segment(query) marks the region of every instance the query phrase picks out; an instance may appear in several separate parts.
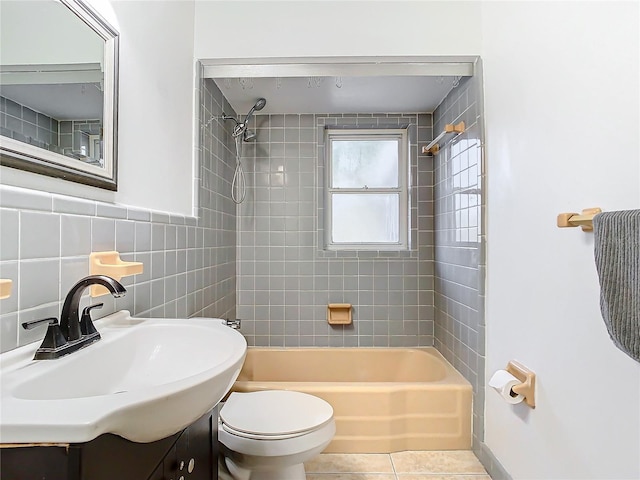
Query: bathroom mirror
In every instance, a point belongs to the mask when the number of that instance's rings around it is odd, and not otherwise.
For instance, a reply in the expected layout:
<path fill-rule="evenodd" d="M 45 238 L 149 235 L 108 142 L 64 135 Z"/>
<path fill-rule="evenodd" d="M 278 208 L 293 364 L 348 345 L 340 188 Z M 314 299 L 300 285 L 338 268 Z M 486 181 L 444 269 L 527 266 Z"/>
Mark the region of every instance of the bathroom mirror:
<path fill-rule="evenodd" d="M 0 164 L 10 167 L 117 191 L 117 132 L 118 32 L 82 0 L 3 0 L 0 4 Z"/>

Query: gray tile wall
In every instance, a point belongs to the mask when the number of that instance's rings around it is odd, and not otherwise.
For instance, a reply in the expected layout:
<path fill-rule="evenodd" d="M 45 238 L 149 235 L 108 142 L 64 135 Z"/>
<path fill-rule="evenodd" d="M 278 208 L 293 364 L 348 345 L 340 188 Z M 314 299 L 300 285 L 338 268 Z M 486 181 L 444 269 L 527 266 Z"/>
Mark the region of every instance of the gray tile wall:
<path fill-rule="evenodd" d="M 74 120 L 70 121 L 59 121 L 59 145 L 65 155 L 70 155 L 74 152 L 79 153 L 83 145 L 86 149 L 86 155 L 89 155 L 90 150 L 89 143 L 89 135 L 100 135 L 102 130 L 102 120 Z"/>
<path fill-rule="evenodd" d="M 474 392 L 474 439 L 474 449 L 478 454 L 484 437 L 485 351 L 484 287 L 485 267 L 484 255 L 485 231 L 483 226 L 484 216 L 484 175 L 481 150 L 482 139 L 481 92 L 479 75 L 461 80 L 458 86 L 451 91 L 434 113 L 434 134 L 443 131 L 445 124 L 465 122 L 466 132 L 454 138 L 445 138 L 440 151 L 435 157 L 434 175 L 435 179 L 435 345 L 441 352 L 472 385 Z"/>
<path fill-rule="evenodd" d="M 129 309 L 135 316 L 179 317 L 196 316 L 219 317 L 235 317 L 236 299 L 236 208 L 229 196 L 233 167 L 231 151 L 232 141 L 229 131 L 217 126 L 202 132 L 198 178 L 198 217 L 189 217 L 138 209 L 6 186 L 0 186 L 0 277 L 14 280 L 13 296 L 0 301 L 0 345 L 2 352 L 43 338 L 46 326 L 27 331 L 18 326 L 25 321 L 59 315 L 66 292 L 79 279 L 89 274 L 89 254 L 93 251 L 118 250 L 124 260 L 144 262 L 144 273 L 121 279 L 128 291 L 126 296 L 117 300 L 107 296 L 91 299 L 85 295 L 83 304 L 104 302 L 105 306 L 94 314 L 102 316 L 121 309 Z M 208 80 L 202 88 L 201 117 L 223 111 L 232 112 L 213 83 Z M 187 169 L 190 159 L 183 159 Z"/>
<path fill-rule="evenodd" d="M 243 320 L 242 330 L 251 345 L 270 346 L 405 346 L 433 345 L 433 184 L 432 160 L 418 154 L 418 147 L 432 139 L 432 117 L 427 114 L 353 114 L 335 115 L 305 114 L 299 115 L 257 115 L 256 122 L 257 142 L 245 145 L 243 158 L 248 186 L 247 199 L 239 207 L 238 315 Z M 346 252 L 324 251 L 322 225 L 324 168 L 324 125 L 396 127 L 410 124 L 411 198 L 411 252 Z M 328 326 L 326 319 L 327 303 L 352 303 L 354 324 L 347 326 Z"/>
<path fill-rule="evenodd" d="M 7 98 L 0 96 L 0 134 L 7 137 L 42 148 L 61 153 L 58 148 L 59 142 L 59 122 L 55 119 L 26 107 Z"/>

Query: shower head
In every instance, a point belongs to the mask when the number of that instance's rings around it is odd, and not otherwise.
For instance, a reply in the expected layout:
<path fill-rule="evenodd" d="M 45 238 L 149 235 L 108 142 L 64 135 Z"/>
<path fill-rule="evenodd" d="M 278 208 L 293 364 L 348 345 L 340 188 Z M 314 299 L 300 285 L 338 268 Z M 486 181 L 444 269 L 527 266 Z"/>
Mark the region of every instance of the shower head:
<path fill-rule="evenodd" d="M 234 138 L 241 136 L 244 141 L 251 141 L 255 139 L 256 133 L 247 129 L 249 120 L 255 111 L 262 110 L 266 104 L 266 100 L 263 98 L 259 98 L 245 117 L 244 121 L 240 122 L 234 118 L 223 113 L 221 117 L 224 120 L 233 120 L 235 123 L 232 134 Z M 207 123 L 205 127 L 209 125 L 216 117 L 212 117 Z"/>
<path fill-rule="evenodd" d="M 263 109 L 265 107 L 266 103 L 266 99 L 262 98 L 259 98 L 256 102 L 252 108 L 250 112 L 251 113 L 255 110 L 259 111 Z"/>
<path fill-rule="evenodd" d="M 236 123 L 236 124 L 233 130 L 233 137 L 235 138 L 241 135 L 244 141 L 250 141 L 255 139 L 256 133 L 247 130 L 248 124 L 254 112 L 257 111 L 262 110 L 266 104 L 266 100 L 263 98 L 259 98 L 256 102 L 245 117 L 244 121 L 240 122 L 230 117 L 226 117 L 225 119 L 233 119 Z"/>
<path fill-rule="evenodd" d="M 256 138 L 256 132 L 253 131 L 248 129 L 245 129 L 243 137 L 243 139 L 245 142 L 249 142 L 255 140 Z"/>
<path fill-rule="evenodd" d="M 266 100 L 263 98 L 259 98 L 254 105 L 250 110 L 245 118 L 244 122 L 242 123 L 246 124 L 255 111 L 259 111 L 263 109 L 264 108 L 266 104 Z"/>

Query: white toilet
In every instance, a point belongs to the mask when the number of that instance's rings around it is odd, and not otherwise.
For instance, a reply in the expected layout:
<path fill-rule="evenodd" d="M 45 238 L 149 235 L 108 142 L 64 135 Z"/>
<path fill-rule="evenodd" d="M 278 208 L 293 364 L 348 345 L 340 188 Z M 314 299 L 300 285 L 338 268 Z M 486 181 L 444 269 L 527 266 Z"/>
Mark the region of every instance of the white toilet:
<path fill-rule="evenodd" d="M 333 408 L 326 401 L 308 394 L 291 391 L 272 390 L 247 393 L 232 393 L 221 408 L 218 435 L 226 465 L 235 480 L 305 480 L 305 472 L 303 463 L 320 453 L 331 441 L 335 433 L 335 422 L 333 416 Z"/>

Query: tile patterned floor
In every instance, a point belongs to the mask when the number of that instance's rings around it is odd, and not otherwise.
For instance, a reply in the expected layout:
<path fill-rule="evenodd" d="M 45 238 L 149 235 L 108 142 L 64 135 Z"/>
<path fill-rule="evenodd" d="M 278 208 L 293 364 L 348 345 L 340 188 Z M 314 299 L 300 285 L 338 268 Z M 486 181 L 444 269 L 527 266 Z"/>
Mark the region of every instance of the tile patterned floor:
<path fill-rule="evenodd" d="M 408 451 L 389 454 L 321 454 L 305 464 L 307 480 L 491 480 L 481 464 L 471 451 Z"/>

